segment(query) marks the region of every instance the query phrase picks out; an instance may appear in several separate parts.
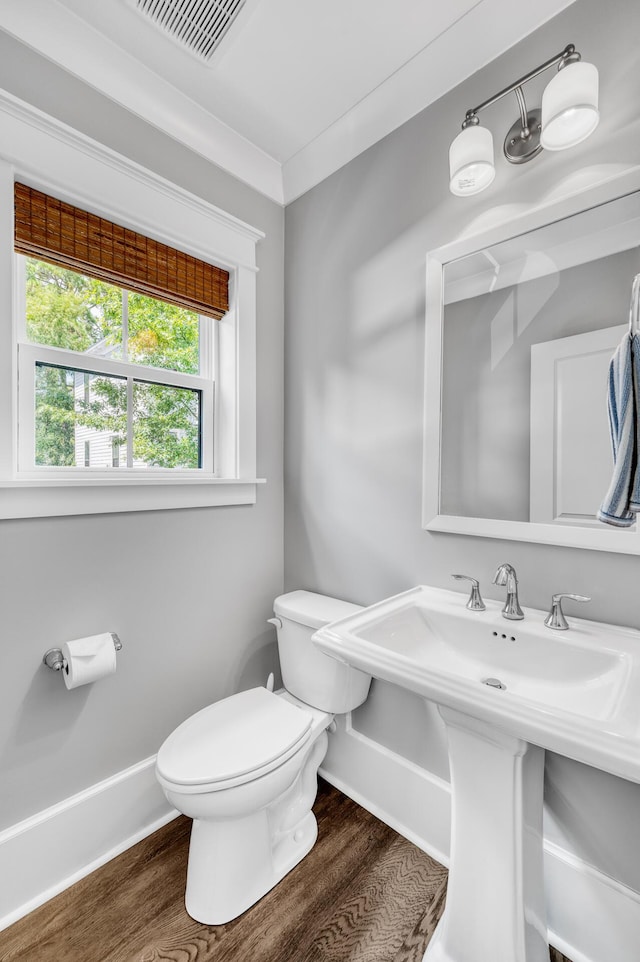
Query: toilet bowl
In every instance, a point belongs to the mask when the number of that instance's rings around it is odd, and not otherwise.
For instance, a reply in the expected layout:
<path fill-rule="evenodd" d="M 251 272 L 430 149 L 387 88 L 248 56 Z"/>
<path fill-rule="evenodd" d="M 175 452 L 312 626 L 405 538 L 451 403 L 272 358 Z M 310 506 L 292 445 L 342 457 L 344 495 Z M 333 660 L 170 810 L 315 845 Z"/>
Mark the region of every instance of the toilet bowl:
<path fill-rule="evenodd" d="M 371 677 L 332 660 L 311 646 L 311 636 L 319 626 L 359 610 L 354 605 L 300 590 L 279 597 L 274 604 L 283 678 L 287 689 L 275 693 L 260 687 L 236 694 L 211 705 L 187 719 L 167 738 L 157 754 L 156 775 L 169 801 L 179 811 L 193 819 L 185 900 L 188 913 L 204 924 L 223 924 L 241 914 L 271 889 L 312 849 L 317 836 L 317 825 L 312 809 L 317 791 L 317 772 L 328 748 L 328 729 L 336 713 L 356 708 L 367 696 Z"/>

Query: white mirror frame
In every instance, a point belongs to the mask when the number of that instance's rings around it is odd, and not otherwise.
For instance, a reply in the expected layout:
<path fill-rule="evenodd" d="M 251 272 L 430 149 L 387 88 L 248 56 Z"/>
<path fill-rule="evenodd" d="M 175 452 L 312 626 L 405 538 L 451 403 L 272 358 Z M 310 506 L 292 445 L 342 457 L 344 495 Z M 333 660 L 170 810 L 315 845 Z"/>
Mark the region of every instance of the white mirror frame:
<path fill-rule="evenodd" d="M 640 167 L 634 167 L 543 205 L 534 208 L 485 231 L 469 235 L 428 253 L 426 263 L 425 399 L 423 465 L 423 527 L 431 531 L 577 547 L 621 553 L 640 554 L 640 518 L 633 531 L 629 529 L 586 527 L 446 515 L 440 514 L 442 359 L 444 304 L 444 268 L 448 263 L 622 196 L 640 189 Z"/>

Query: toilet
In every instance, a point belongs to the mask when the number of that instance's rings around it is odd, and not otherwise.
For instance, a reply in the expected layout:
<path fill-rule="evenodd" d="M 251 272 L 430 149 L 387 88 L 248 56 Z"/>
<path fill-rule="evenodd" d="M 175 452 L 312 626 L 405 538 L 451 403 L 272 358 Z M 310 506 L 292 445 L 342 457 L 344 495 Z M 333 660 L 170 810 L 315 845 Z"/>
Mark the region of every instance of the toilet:
<path fill-rule="evenodd" d="M 316 629 L 360 610 L 358 606 L 300 589 L 280 596 L 274 602 L 274 615 L 284 689 L 275 693 L 262 686 L 233 695 L 202 709 L 182 723 L 165 741 L 157 754 L 156 775 L 170 804 L 193 820 L 189 853 L 185 901 L 187 911 L 195 920 L 207 924 L 223 924 L 239 916 L 278 883 L 312 849 L 318 834 L 312 807 L 317 793 L 317 771 L 328 749 L 328 730 L 337 714 L 348 712 L 365 701 L 372 677 L 321 653 L 310 641 Z"/>

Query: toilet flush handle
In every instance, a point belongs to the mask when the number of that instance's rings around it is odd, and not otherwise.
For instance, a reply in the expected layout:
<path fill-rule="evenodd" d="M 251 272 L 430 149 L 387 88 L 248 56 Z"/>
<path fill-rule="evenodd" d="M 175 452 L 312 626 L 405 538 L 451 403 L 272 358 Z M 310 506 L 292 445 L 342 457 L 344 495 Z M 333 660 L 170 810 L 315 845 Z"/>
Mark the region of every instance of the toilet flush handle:
<path fill-rule="evenodd" d="M 281 619 L 279 617 L 275 617 L 267 620 L 267 623 L 274 625 L 277 629 L 281 629 L 283 626 Z"/>

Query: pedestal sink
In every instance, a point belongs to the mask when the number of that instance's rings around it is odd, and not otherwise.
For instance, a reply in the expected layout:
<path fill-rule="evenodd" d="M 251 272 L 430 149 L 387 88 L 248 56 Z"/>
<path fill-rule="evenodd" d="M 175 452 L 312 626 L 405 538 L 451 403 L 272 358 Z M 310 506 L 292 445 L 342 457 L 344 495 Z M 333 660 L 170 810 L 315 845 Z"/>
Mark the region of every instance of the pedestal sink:
<path fill-rule="evenodd" d="M 501 604 L 489 600 L 485 611 L 468 611 L 463 594 L 422 585 L 318 630 L 313 641 L 325 652 L 378 678 L 411 690 L 436 703 L 447 727 L 452 787 L 452 828 L 450 870 L 446 909 L 424 957 L 426 962 L 549 962 L 544 905 L 542 840 L 542 814 L 544 749 L 548 749 L 640 783 L 640 631 L 579 619 L 569 619 L 569 631 L 552 631 L 543 625 L 547 612 L 524 608 L 524 621 L 510 622 L 501 617 Z"/>

